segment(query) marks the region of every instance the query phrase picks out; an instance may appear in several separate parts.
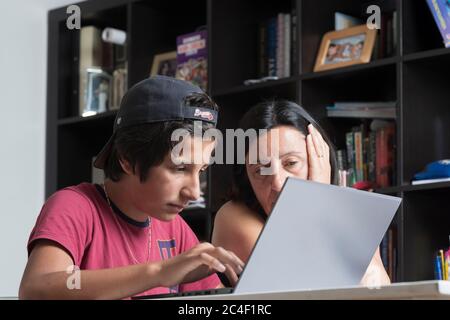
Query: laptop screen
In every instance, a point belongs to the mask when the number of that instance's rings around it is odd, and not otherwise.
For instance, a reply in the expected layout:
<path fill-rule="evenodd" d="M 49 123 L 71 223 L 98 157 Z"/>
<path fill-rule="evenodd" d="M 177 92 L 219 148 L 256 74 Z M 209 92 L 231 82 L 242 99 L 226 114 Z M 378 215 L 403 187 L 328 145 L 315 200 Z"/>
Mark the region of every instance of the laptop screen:
<path fill-rule="evenodd" d="M 347 188 L 324 184 L 292 178 L 288 178 L 259 238 L 235 289 L 235 293 L 247 293 L 335 288 L 358 285 L 393 218 L 401 202 L 400 198 Z"/>

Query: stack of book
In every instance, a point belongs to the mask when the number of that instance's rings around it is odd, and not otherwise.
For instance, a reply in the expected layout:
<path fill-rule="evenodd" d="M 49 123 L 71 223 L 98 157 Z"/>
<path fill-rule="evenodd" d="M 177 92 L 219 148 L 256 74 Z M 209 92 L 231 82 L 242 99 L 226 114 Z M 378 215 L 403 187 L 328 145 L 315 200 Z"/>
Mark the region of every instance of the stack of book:
<path fill-rule="evenodd" d="M 388 187 L 394 184 L 395 178 L 395 163 L 394 159 L 395 151 L 395 124 L 391 122 L 379 120 L 373 120 L 368 129 L 365 124 L 351 128 L 353 129 L 345 134 L 346 149 L 337 150 L 338 164 L 338 168 L 341 172 L 341 185 L 352 187 L 357 187 L 357 184 L 365 183 L 370 188 L 379 188 Z"/>
<path fill-rule="evenodd" d="M 359 118 L 368 118 L 391 119 L 396 119 L 396 102 L 337 102 L 332 105 L 326 107 L 328 117 L 336 117 Z"/>
<path fill-rule="evenodd" d="M 264 22 L 260 24 L 258 35 L 258 76 L 261 78 L 268 77 L 274 77 L 281 78 L 288 77 L 294 74 L 293 69 L 296 62 L 295 60 L 297 55 L 296 49 L 297 45 L 296 32 L 297 19 L 294 12 L 291 14 L 280 13 Z"/>

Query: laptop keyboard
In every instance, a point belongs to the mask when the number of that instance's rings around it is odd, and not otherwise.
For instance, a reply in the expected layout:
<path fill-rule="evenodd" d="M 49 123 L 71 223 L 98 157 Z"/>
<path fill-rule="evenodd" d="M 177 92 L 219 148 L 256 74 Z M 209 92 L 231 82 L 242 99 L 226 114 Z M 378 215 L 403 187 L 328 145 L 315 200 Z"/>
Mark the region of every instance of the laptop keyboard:
<path fill-rule="evenodd" d="M 184 297 L 191 296 L 210 295 L 225 294 L 229 294 L 233 292 L 233 288 L 219 288 L 215 289 L 202 290 L 194 291 L 182 292 L 176 293 L 160 294 L 152 295 L 140 296 L 132 297 L 132 300 L 141 300 L 154 299 L 169 298 Z"/>

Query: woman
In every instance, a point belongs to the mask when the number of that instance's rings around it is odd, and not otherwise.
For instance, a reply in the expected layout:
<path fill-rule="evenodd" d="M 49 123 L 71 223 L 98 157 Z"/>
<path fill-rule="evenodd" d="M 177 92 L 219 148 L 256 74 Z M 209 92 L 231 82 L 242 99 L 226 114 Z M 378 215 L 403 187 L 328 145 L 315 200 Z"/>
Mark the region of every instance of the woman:
<path fill-rule="evenodd" d="M 247 261 L 257 239 L 287 177 L 294 177 L 329 184 L 338 184 L 337 162 L 334 148 L 323 130 L 309 114 L 302 107 L 292 102 L 284 101 L 262 103 L 254 107 L 246 113 L 241 121 L 241 128 L 245 131 L 249 129 L 266 129 L 265 133 L 260 133 L 257 141 L 251 141 L 245 145 L 246 163 L 234 165 L 232 199 L 221 207 L 216 216 L 212 240 L 213 244 L 234 252 L 243 262 Z M 384 285 L 389 284 L 390 280 L 383 265 L 378 248 L 361 282 L 362 285 Z M 255 163 L 249 157 L 258 145 L 266 145 L 268 157 L 261 163 Z M 278 150 L 271 150 L 277 145 L 278 141 Z"/>

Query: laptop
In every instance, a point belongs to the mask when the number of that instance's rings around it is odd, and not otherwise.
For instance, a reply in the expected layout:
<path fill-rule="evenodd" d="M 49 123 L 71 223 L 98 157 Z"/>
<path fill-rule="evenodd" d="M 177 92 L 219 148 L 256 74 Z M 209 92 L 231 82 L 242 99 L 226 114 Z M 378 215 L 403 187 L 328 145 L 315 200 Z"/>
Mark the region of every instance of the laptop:
<path fill-rule="evenodd" d="M 241 294 L 304 290 L 315 290 L 347 287 L 359 284 L 373 256 L 401 203 L 401 198 L 353 189 L 292 178 L 288 178 L 262 231 L 235 288 L 215 289 L 171 294 L 135 297 L 139 299 L 191 296 L 195 295 L 237 293 Z"/>

